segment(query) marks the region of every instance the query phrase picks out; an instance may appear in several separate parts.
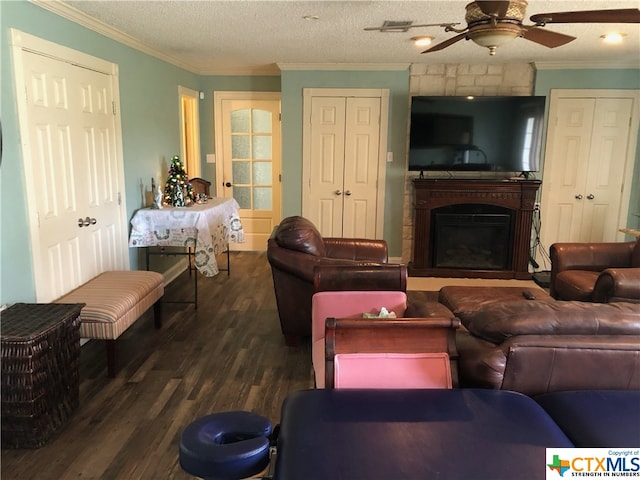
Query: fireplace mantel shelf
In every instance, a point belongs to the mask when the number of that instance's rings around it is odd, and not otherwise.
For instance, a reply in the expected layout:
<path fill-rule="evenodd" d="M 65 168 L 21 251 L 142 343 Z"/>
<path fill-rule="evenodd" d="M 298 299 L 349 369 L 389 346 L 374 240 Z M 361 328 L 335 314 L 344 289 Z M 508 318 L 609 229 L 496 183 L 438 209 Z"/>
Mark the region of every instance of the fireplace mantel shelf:
<path fill-rule="evenodd" d="M 466 179 L 414 179 L 414 234 L 413 261 L 409 263 L 409 273 L 413 276 L 453 277 L 515 279 L 530 279 L 528 268 L 530 256 L 530 244 L 532 223 L 536 194 L 541 184 L 540 180 L 488 180 Z M 512 256 L 509 270 L 491 270 L 435 268 L 431 252 L 432 226 L 432 210 L 446 206 L 464 204 L 491 205 L 506 208 L 514 211 Z"/>

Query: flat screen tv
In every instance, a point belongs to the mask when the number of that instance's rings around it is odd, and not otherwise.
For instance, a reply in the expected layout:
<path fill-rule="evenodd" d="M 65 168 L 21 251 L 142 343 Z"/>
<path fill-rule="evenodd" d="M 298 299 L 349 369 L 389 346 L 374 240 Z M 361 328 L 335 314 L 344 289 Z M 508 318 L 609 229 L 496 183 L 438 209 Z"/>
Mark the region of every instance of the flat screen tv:
<path fill-rule="evenodd" d="M 487 96 L 479 97 L 435 96 L 414 96 L 411 105 L 410 142 L 408 167 L 410 171 L 485 171 L 526 173 L 539 171 L 542 146 L 543 123 L 546 96 Z"/>

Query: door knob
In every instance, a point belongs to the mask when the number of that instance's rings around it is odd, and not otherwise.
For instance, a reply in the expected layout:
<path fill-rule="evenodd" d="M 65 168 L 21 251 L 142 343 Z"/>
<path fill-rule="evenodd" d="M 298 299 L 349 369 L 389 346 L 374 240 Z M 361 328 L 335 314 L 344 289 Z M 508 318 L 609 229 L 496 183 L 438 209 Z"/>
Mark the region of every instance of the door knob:
<path fill-rule="evenodd" d="M 594 196 L 596 195 L 590 194 L 588 196 L 587 194 L 587 199 L 592 200 L 596 197 Z"/>
<path fill-rule="evenodd" d="M 96 218 L 91 218 L 87 216 L 85 219 L 79 218 L 78 221 L 78 225 L 80 228 L 96 224 L 97 222 Z"/>
<path fill-rule="evenodd" d="M 224 182 L 224 186 L 228 187 L 232 187 L 234 185 L 230 182 L 226 182 L 225 184 Z"/>
<path fill-rule="evenodd" d="M 575 198 L 579 200 L 580 200 L 584 197 L 583 196 L 582 194 L 579 194 L 575 195 Z"/>
<path fill-rule="evenodd" d="M 337 194 L 338 196 L 342 194 L 341 190 L 337 189 L 339 190 L 337 190 L 334 192 L 336 196 Z"/>
<path fill-rule="evenodd" d="M 349 196 L 353 193 L 349 190 L 346 190 L 345 193 L 345 195 Z"/>

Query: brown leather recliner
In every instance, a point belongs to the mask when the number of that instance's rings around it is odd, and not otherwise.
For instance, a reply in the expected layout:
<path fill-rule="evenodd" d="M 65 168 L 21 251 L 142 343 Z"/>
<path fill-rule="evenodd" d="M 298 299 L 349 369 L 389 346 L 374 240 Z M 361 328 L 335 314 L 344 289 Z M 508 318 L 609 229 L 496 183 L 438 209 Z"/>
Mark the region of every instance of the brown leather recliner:
<path fill-rule="evenodd" d="M 556 391 L 597 389 L 640 390 L 640 304 L 624 302 L 596 304 L 573 301 L 540 301 L 518 300 L 492 303 L 483 307 L 473 315 L 462 318 L 463 328 L 458 331 L 456 337 L 460 383 L 462 387 L 505 389 L 532 395 Z"/>
<path fill-rule="evenodd" d="M 267 245 L 267 257 L 271 267 L 277 304 L 281 327 L 287 345 L 294 346 L 298 344 L 301 337 L 311 336 L 311 299 L 315 292 L 314 281 L 314 271 L 316 266 L 326 265 L 330 266 L 351 265 L 375 267 L 365 282 L 361 270 L 350 277 L 345 277 L 335 289 L 347 289 L 351 290 L 366 289 L 381 290 L 376 285 L 376 278 L 388 281 L 390 276 L 401 281 L 404 277 L 404 287 L 399 287 L 406 291 L 406 266 L 388 264 L 388 248 L 385 240 L 322 237 L 311 221 L 299 216 L 292 216 L 284 219 L 273 231 Z"/>
<path fill-rule="evenodd" d="M 550 284 L 550 294 L 555 298 L 561 300 L 574 300 L 588 302 L 606 303 L 615 301 L 640 302 L 640 238 L 634 242 L 586 243 L 555 243 L 550 248 L 551 267 Z"/>

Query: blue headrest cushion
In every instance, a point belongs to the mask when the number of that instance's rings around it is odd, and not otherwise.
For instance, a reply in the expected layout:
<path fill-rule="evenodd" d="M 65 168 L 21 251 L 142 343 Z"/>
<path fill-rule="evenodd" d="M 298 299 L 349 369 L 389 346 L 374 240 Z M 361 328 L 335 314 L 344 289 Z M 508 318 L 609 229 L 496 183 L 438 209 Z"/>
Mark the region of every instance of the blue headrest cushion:
<path fill-rule="evenodd" d="M 180 462 L 183 469 L 192 474 L 203 477 L 232 478 L 242 478 L 253 475 L 263 469 L 268 464 L 269 439 L 272 429 L 271 421 L 261 416 L 247 411 L 233 411 L 213 414 L 197 419 L 186 427 L 182 434 L 180 444 Z"/>

